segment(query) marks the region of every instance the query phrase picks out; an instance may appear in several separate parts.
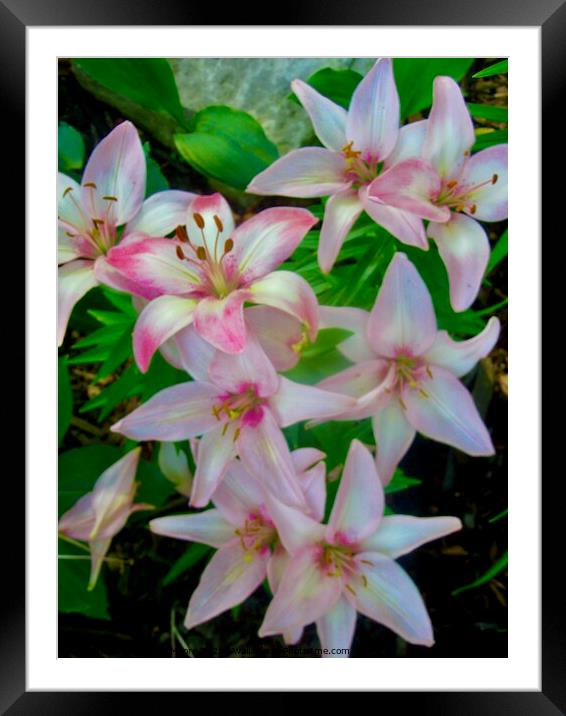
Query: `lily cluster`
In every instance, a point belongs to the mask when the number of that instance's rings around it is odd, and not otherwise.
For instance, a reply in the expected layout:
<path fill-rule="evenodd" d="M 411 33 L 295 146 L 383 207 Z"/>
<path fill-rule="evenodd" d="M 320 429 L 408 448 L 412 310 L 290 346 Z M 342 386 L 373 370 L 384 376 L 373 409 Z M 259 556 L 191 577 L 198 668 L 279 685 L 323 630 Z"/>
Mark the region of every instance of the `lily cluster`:
<path fill-rule="evenodd" d="M 297 643 L 305 626 L 314 622 L 326 657 L 350 648 L 358 612 L 387 626 L 412 644 L 432 645 L 433 628 L 416 585 L 394 560 L 424 543 L 462 528 L 457 517 L 384 516 L 384 489 L 418 432 L 477 457 L 493 454 L 493 444 L 470 395 L 460 380 L 496 343 L 500 326 L 494 317 L 477 337 L 459 343 L 438 328 L 430 293 L 413 264 L 399 251 L 391 261 L 371 311 L 350 307 L 320 306 L 310 285 L 298 274 L 279 268 L 318 221 L 306 208 L 273 207 L 236 226 L 229 204 L 219 193 L 201 197 L 184 191 L 163 191 L 145 200 L 145 158 L 135 126 L 124 121 L 94 149 L 79 185 L 69 177 L 59 176 L 59 339 L 61 343 L 73 305 L 98 282 L 131 294 L 140 313 L 133 332 L 133 354 L 141 371 L 146 372 L 156 351 L 187 373 L 187 381 L 164 389 L 116 423 L 111 429 L 135 441 L 160 441 L 159 464 L 166 477 L 190 500 L 191 513 L 155 518 L 149 524 L 155 534 L 207 544 L 217 549 L 190 600 L 185 625 L 189 629 L 244 601 L 267 578 L 272 595 L 259 635 L 281 634 L 288 643 Z M 403 243 L 428 249 L 428 238 L 435 240 L 448 271 L 453 309 L 462 311 L 474 301 L 489 257 L 488 238 L 478 221 L 497 221 L 507 216 L 506 147 L 501 146 L 469 156 L 474 139 L 473 125 L 458 85 L 448 77 L 436 77 L 430 118 L 399 128 L 399 102 L 390 59 L 379 60 L 355 90 L 348 112 L 297 79 L 292 88 L 310 116 L 323 147 L 301 148 L 283 157 L 251 181 L 249 192 L 297 197 L 328 196 L 317 255 L 322 271 L 329 272 L 350 229 L 363 211 Z M 149 507 L 133 504 L 135 471 L 140 452 L 138 447 L 101 475 L 93 490 L 60 519 L 60 533 L 88 542 L 92 556 L 91 588 L 95 583 L 112 538 L 121 528 L 132 511 Z M 297 423 L 371 418 L 376 444 L 375 454 L 356 440 L 351 443 L 334 503 L 324 524 L 326 496 L 325 455 L 313 447 L 290 451 L 283 430 Z M 304 346 L 316 341 L 319 328 L 342 327 L 353 333 L 337 347 L 353 365 L 311 387 L 279 375 L 296 365 Z M 185 454 L 172 443 L 190 440 L 196 468 L 192 475 Z"/>

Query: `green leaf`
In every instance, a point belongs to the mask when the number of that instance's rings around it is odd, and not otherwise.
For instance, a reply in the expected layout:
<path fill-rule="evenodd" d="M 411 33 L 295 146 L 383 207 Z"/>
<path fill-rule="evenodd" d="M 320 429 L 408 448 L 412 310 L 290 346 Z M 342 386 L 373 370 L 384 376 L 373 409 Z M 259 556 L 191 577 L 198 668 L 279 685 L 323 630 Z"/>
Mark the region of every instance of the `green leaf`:
<path fill-rule="evenodd" d="M 508 60 L 503 60 L 480 71 L 476 73 L 471 77 L 478 78 L 487 77 L 508 72 Z"/>
<path fill-rule="evenodd" d="M 278 156 L 277 148 L 266 136 L 260 124 L 250 114 L 224 106 L 211 106 L 197 113 L 193 118 L 190 126 L 192 133 L 175 135 L 175 142 L 182 157 L 198 171 L 208 177 L 243 191 L 254 176 L 269 166 Z"/>
<path fill-rule="evenodd" d="M 476 142 L 471 150 L 475 153 L 490 146 L 503 143 L 507 143 L 508 139 L 508 129 L 503 130 L 497 130 L 478 133 L 476 131 Z"/>
<path fill-rule="evenodd" d="M 485 104 L 478 104 L 468 103 L 467 106 L 472 116 L 481 118 L 498 123 L 506 123 L 508 120 L 508 111 L 507 107 Z"/>
<path fill-rule="evenodd" d="M 121 312 L 93 309 L 89 309 L 88 313 L 100 323 L 106 326 L 124 325 L 126 323 L 131 323 L 132 316 L 124 314 L 121 310 Z"/>
<path fill-rule="evenodd" d="M 302 359 L 308 359 L 315 358 L 328 352 L 334 348 L 353 334 L 353 332 L 342 328 L 329 328 L 319 330 L 315 343 L 309 344 L 302 352 Z"/>
<path fill-rule="evenodd" d="M 508 508 L 505 508 L 504 510 L 492 518 L 488 520 L 490 524 L 492 524 L 502 519 L 508 515 Z"/>
<path fill-rule="evenodd" d="M 79 349 L 94 346 L 112 346 L 123 332 L 124 328 L 123 322 L 116 325 L 105 326 L 94 331 L 78 341 L 73 346 L 74 349 Z"/>
<path fill-rule="evenodd" d="M 94 381 L 99 380 L 110 375 L 132 355 L 132 327 L 128 326 L 122 333 L 111 350 L 108 356 L 100 367 Z"/>
<path fill-rule="evenodd" d="M 423 482 L 419 479 L 407 476 L 401 468 L 397 468 L 394 473 L 393 477 L 388 485 L 384 489 L 385 494 L 389 494 L 403 491 L 411 487 L 420 485 Z"/>
<path fill-rule="evenodd" d="M 337 70 L 329 68 L 323 68 L 314 73 L 308 78 L 307 83 L 323 95 L 343 107 L 347 109 L 349 106 L 353 92 L 363 77 L 360 73 L 350 69 Z M 295 103 L 300 104 L 295 94 L 291 93 L 288 98 Z"/>
<path fill-rule="evenodd" d="M 58 445 L 60 446 L 69 427 L 72 415 L 73 399 L 69 376 L 67 361 L 67 356 L 61 356 L 58 361 Z"/>
<path fill-rule="evenodd" d="M 496 267 L 508 254 L 508 231 L 506 229 L 495 245 L 492 250 L 486 272 L 488 276 Z"/>
<path fill-rule="evenodd" d="M 150 155 L 150 146 L 148 142 L 145 142 L 143 146 L 144 152 L 146 159 L 147 178 L 146 179 L 146 198 L 158 192 L 169 189 L 169 183 L 162 173 L 158 164 Z"/>
<path fill-rule="evenodd" d="M 113 306 L 126 315 L 131 317 L 137 320 L 138 313 L 133 306 L 131 294 L 115 290 L 107 286 L 103 286 L 101 289 L 104 296 Z"/>
<path fill-rule="evenodd" d="M 94 80 L 108 89 L 140 105 L 146 109 L 170 115 L 182 126 L 186 125 L 185 112 L 181 104 L 173 72 L 168 61 L 162 58 L 77 58 L 72 61 Z"/>
<path fill-rule="evenodd" d="M 195 564 L 204 558 L 212 550 L 209 546 L 198 543 L 192 543 L 184 553 L 173 565 L 162 581 L 162 585 L 165 586 L 169 584 L 191 568 Z"/>
<path fill-rule="evenodd" d="M 473 582 L 457 589 L 452 592 L 452 597 L 471 589 L 479 587 L 489 582 L 508 566 L 508 552 L 506 551 L 484 574 Z"/>
<path fill-rule="evenodd" d="M 119 403 L 136 393 L 136 388 L 138 388 L 142 377 L 136 366 L 132 364 L 124 371 L 120 377 L 97 395 L 82 405 L 79 411 L 81 414 L 101 407 L 98 417 L 98 422 L 104 421 Z"/>
<path fill-rule="evenodd" d="M 59 170 L 63 172 L 67 172 L 75 170 L 79 170 L 83 167 L 85 154 L 85 148 L 84 141 L 81 134 L 71 126 L 64 122 L 60 122 L 58 128 L 58 162 Z"/>
<path fill-rule="evenodd" d="M 80 613 L 92 618 L 109 620 L 106 589 L 103 577 L 100 575 L 93 590 L 87 591 L 90 572 L 90 559 L 87 552 L 61 539 L 59 543 L 58 576 L 58 608 L 60 612 L 69 613 Z"/>
<path fill-rule="evenodd" d="M 434 78 L 439 75 L 449 76 L 460 82 L 474 62 L 474 58 L 395 58 L 393 62 L 394 66 L 394 72 L 401 103 L 401 118 L 404 119 L 431 106 L 432 102 L 432 88 Z"/>

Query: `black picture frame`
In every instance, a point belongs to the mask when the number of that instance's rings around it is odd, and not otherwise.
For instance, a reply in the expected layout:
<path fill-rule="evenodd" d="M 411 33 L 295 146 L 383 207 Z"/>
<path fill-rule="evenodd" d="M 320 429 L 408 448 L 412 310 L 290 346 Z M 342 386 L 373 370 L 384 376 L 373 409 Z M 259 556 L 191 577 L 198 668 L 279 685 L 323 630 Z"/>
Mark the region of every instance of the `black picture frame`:
<path fill-rule="evenodd" d="M 285 15 L 268 19 L 237 4 L 221 8 L 222 25 L 301 25 L 536 26 L 542 29 L 542 93 L 543 127 L 548 137 L 561 137 L 559 104 L 566 67 L 566 0 L 476 0 L 472 3 L 464 0 L 398 0 L 394 3 L 362 2 L 345 4 L 339 0 L 325 0 L 324 4 L 313 0 L 288 0 Z M 89 3 L 78 0 L 0 0 L 0 46 L 4 133 L 14 157 L 10 164 L 10 183 L 13 187 L 18 170 L 23 174 L 22 149 L 25 143 L 25 88 L 26 26 L 118 25 L 216 25 L 219 10 L 202 4 L 164 0 L 98 0 Z M 560 547 L 564 542 L 562 501 L 556 498 L 554 487 L 543 494 L 542 690 L 538 692 L 380 692 L 373 695 L 378 709 L 393 705 L 397 710 L 413 708 L 424 714 L 548 716 L 566 713 L 566 622 L 562 582 L 563 571 Z M 140 697 L 140 693 L 32 692 L 26 690 L 25 667 L 24 518 L 24 481 L 13 479 L 4 481 L 4 505 L 9 503 L 14 537 L 3 551 L 4 607 L 1 617 L 0 662 L 0 709 L 7 714 L 78 714 L 134 708 L 131 699 Z M 15 227 L 20 237 L 25 210 L 23 176 L 19 191 L 10 190 L 10 211 L 20 216 Z M 561 207 L 559 182 L 546 177 L 542 196 L 544 207 Z M 564 155 L 564 147 L 550 140 L 544 144 L 545 168 L 555 165 Z M 143 694 L 143 707 L 149 708 L 160 699 L 184 694 Z M 24 346 L 21 319 L 10 318 L 18 346 Z M 548 212 L 543 228 L 549 228 L 555 213 Z M 16 249 L 11 259 L 22 259 L 23 248 Z M 512 569 L 521 560 L 512 556 Z"/>

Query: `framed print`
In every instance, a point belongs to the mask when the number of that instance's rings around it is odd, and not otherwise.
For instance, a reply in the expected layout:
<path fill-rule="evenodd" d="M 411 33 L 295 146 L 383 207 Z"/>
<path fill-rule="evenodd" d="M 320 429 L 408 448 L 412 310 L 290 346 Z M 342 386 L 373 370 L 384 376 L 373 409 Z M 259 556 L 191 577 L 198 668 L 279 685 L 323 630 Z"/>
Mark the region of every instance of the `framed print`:
<path fill-rule="evenodd" d="M 115 702 L 112 691 L 375 691 L 393 704 L 418 704 L 428 713 L 564 713 L 563 620 L 556 581 L 558 497 L 542 499 L 540 459 L 540 339 L 541 127 L 555 135 L 564 62 L 561 38 L 566 12 L 559 2 L 516 9 L 509 3 L 387 9 L 329 5 L 324 16 L 309 3 L 279 25 L 213 24 L 201 9 L 139 3 L 97 4 L 2 2 L 5 94 L 14 117 L 10 136 L 21 136 L 25 105 L 26 147 L 26 532 L 14 530 L 8 558 L 21 575 L 25 536 L 25 630 L 23 579 L 17 580 L 4 618 L 3 705 L 8 713 L 83 711 Z M 24 504 L 20 486 L 8 481 L 12 504 Z M 507 260 L 508 222 L 515 238 Z M 10 165 L 23 164 L 21 148 Z"/>

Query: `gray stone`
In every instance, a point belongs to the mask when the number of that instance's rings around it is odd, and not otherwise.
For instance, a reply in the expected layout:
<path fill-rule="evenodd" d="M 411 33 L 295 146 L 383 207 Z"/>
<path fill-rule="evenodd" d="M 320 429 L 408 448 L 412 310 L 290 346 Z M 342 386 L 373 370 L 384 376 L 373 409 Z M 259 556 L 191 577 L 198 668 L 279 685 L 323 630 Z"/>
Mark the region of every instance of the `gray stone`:
<path fill-rule="evenodd" d="M 306 79 L 314 72 L 324 67 L 337 69 L 350 68 L 365 72 L 374 60 L 367 58 L 354 59 L 349 58 L 177 58 L 170 59 L 176 79 L 182 105 L 189 110 L 197 111 L 211 105 L 222 104 L 248 112 L 259 121 L 267 135 L 278 147 L 281 154 L 302 145 L 312 137 L 312 126 L 304 110 L 288 99 L 291 81 L 296 78 Z"/>

